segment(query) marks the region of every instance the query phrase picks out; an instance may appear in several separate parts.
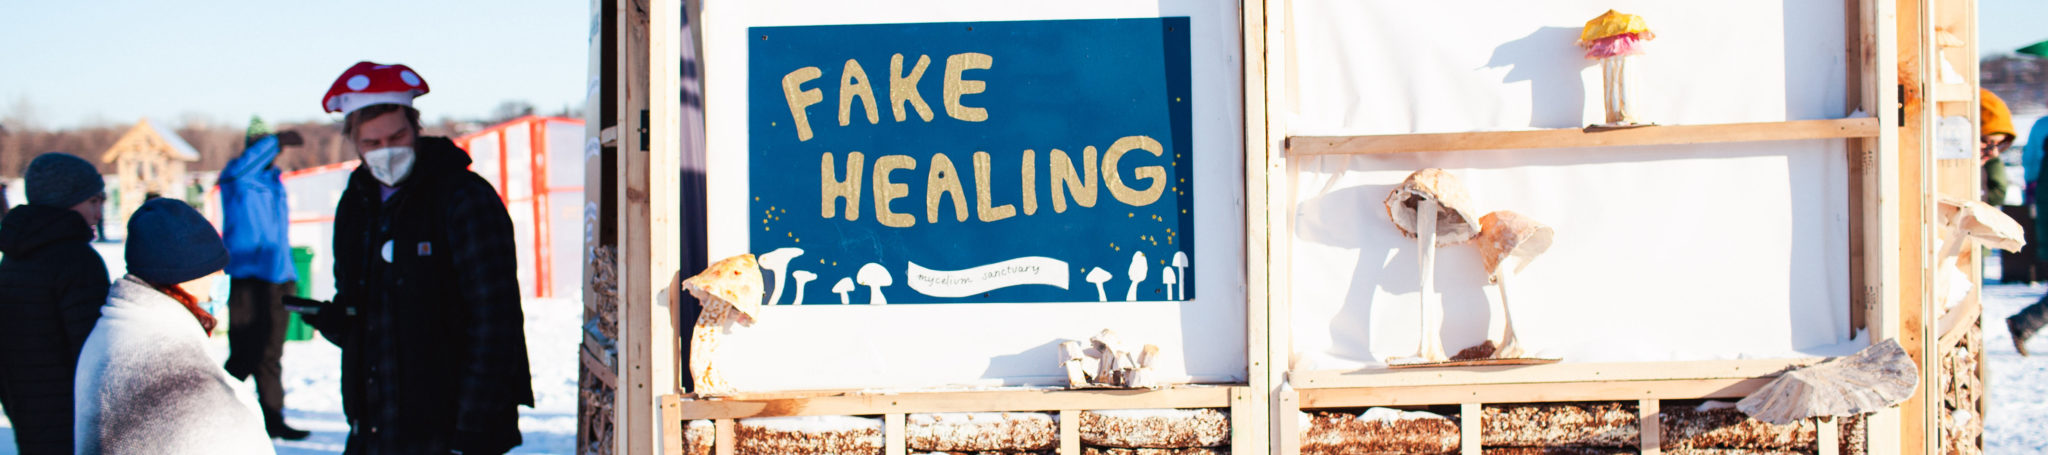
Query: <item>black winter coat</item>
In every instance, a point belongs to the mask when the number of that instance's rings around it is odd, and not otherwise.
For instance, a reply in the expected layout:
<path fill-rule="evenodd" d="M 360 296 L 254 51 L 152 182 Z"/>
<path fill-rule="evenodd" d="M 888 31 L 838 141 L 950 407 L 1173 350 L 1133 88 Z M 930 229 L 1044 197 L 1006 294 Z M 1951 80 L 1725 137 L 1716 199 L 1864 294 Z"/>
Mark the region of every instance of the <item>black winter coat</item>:
<path fill-rule="evenodd" d="M 501 199 L 489 183 L 468 169 L 471 159 L 446 138 L 424 137 L 415 142 L 416 163 L 410 176 L 388 200 L 381 199 L 380 186 L 365 167 L 354 171 L 338 205 L 334 236 L 335 305 L 357 312 L 325 311 L 310 321 L 342 350 L 344 408 L 352 427 L 346 454 L 427 453 L 500 453 L 520 444 L 516 406 L 533 404 L 512 224 Z"/>
<path fill-rule="evenodd" d="M 14 425 L 17 444 L 23 454 L 72 453 L 73 378 L 80 349 L 100 316 L 99 308 L 105 303 L 109 287 L 108 272 L 100 255 L 89 245 L 94 233 L 83 217 L 67 209 L 23 205 L 8 212 L 0 222 L 0 405 Z"/>

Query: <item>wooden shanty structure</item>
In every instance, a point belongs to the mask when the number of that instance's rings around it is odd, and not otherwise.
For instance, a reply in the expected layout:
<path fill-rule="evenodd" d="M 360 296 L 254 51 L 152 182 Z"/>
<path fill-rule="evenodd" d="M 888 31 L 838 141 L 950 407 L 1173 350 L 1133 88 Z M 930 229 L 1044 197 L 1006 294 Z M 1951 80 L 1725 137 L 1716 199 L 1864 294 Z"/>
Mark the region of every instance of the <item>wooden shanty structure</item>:
<path fill-rule="evenodd" d="M 1469 30 L 1511 30 L 1447 47 L 1458 54 L 1365 51 L 1406 48 L 1404 27 L 1441 27 L 1393 17 L 1452 17 L 1461 4 L 1274 0 L 1166 0 L 1157 11 L 1052 2 L 1010 7 L 990 1 L 938 12 L 897 1 L 846 9 L 796 1 L 592 0 L 586 156 L 586 335 L 582 352 L 579 453 L 773 453 L 791 438 L 773 426 L 859 416 L 863 423 L 818 431 L 884 455 L 951 450 L 917 443 L 939 413 L 1042 414 L 1052 441 L 1016 452 L 1145 453 L 1084 417 L 1133 410 L 1228 410 L 1228 438 L 1173 453 L 1275 454 L 1385 452 L 1481 454 L 1494 452 L 1731 453 L 1747 449 L 1695 446 L 1703 427 L 1764 427 L 1715 403 L 1747 398 L 1786 373 L 1867 346 L 1896 341 L 1919 370 L 1910 399 L 1873 413 L 1810 419 L 1777 429 L 1803 442 L 1759 452 L 1839 454 L 1982 453 L 1986 398 L 1978 249 L 1938 257 L 1943 199 L 1974 200 L 1981 175 L 1968 146 L 1978 120 L 1977 0 L 1857 0 L 1777 5 L 1642 3 L 1635 7 L 1664 31 L 1660 84 L 1635 96 L 1669 101 L 1650 126 L 1587 128 L 1579 22 L 1606 8 L 1594 2 L 1551 0 L 1463 17 Z M 1195 71 L 1196 100 L 1228 100 L 1194 112 L 1222 114 L 1195 135 L 1238 130 L 1200 150 L 1204 190 L 1226 202 L 1200 227 L 1230 241 L 1197 254 L 1210 269 L 1231 268 L 1204 281 L 1234 308 L 1175 320 L 1226 322 L 1189 328 L 1243 347 L 1219 356 L 1170 345 L 1175 355 L 1233 369 L 1231 377 L 1132 390 L 1007 387 L 879 387 L 853 381 L 860 368 L 821 368 L 836 347 L 939 326 L 936 306 L 775 306 L 755 334 L 806 322 L 888 314 L 902 319 L 843 328 L 821 323 L 783 346 L 766 339 L 726 375 L 793 364 L 821 371 L 802 384 L 719 395 L 688 389 L 694 306 L 680 283 L 712 260 L 744 250 L 782 214 L 772 207 L 764 220 L 718 215 L 747 209 L 752 197 L 813 179 L 749 180 L 753 169 L 789 165 L 748 155 L 802 119 L 824 126 L 837 88 L 840 119 L 858 119 L 872 72 L 907 73 L 851 56 L 772 66 L 765 61 L 838 41 L 784 39 L 827 26 L 864 34 L 909 23 L 931 33 L 1001 30 L 1020 20 L 1193 16 L 1192 56 L 1224 71 Z M 1412 369 L 1330 361 L 1405 353 L 1409 346 L 1353 328 L 1399 315 L 1345 294 L 1408 302 L 1433 298 L 1386 282 L 1412 279 L 1391 243 L 1403 241 L 1378 213 L 1380 197 L 1409 170 L 1441 164 L 1495 179 L 1491 198 L 1539 207 L 1586 179 L 1556 171 L 1580 165 L 1605 179 L 1693 175 L 1709 163 L 1735 165 L 1760 156 L 1783 173 L 1707 175 L 1721 192 L 1644 185 L 1581 195 L 1698 194 L 1708 203 L 1813 201 L 1827 216 L 1778 220 L 1774 235 L 1825 225 L 1775 245 L 1806 245 L 1831 278 L 1798 282 L 1814 296 L 1773 295 L 1675 306 L 1696 292 L 1632 300 L 1601 285 L 1563 288 L 1546 311 L 1565 315 L 1602 314 L 1596 322 L 1564 318 L 1552 336 L 1618 333 L 1559 363 L 1538 365 L 1440 365 Z M 1391 449 L 1392 431 L 1334 438 L 1337 418 L 1397 422 L 1386 411 L 1434 413 L 1431 449 Z M 1627 210 L 1553 210 L 1586 249 L 1612 255 L 1614 240 L 1590 235 L 1655 204 L 1613 204 Z M 1715 325 L 1739 323 L 1820 339 L 1835 352 L 1722 347 L 1760 336 Z M 1536 412 L 1600 417 L 1603 440 L 1526 437 L 1555 419 L 1512 417 Z M 1694 256 L 1728 260 L 1718 271 L 1780 273 L 1771 282 L 1791 283 L 1799 261 L 1750 259 L 1701 247 Z M 1644 261 L 1570 262 L 1563 239 L 1541 265 L 1575 280 Z M 1021 67 L 1031 50 L 947 59 L 990 76 Z M 1604 298 L 1673 312 L 1630 319 L 1568 307 Z M 967 114 L 1029 106 L 957 103 L 947 115 L 978 128 L 1011 120 Z M 989 316 L 988 332 L 1037 329 L 990 304 L 956 311 Z M 864 358 L 878 365 L 935 357 L 929 342 Z M 1769 300 L 1777 311 L 1735 312 L 1729 304 Z M 963 92 L 994 101 L 1004 88 L 977 83 Z M 1719 348 L 1736 355 L 1678 358 L 1664 353 Z M 883 46 L 867 54 L 910 57 L 924 48 Z M 1014 356 L 1055 371 L 1051 354 Z M 957 357 L 960 363 L 980 367 L 1014 359 Z M 1670 165 L 1661 173 L 1613 172 L 1637 165 Z M 1699 425 L 1710 411 L 1731 416 L 1727 424 Z M 1762 98 L 1705 94 L 1745 89 Z M 1335 280 L 1317 281 L 1333 265 L 1344 268 Z M 1738 198 L 1762 187 L 1781 194 Z M 789 142 L 828 137 L 797 132 Z"/>
<path fill-rule="evenodd" d="M 101 163 L 115 165 L 118 185 L 109 196 L 114 202 L 115 211 L 108 220 L 110 225 L 125 226 L 127 218 L 153 195 L 183 199 L 186 193 L 184 180 L 188 164 L 200 160 L 200 153 L 172 130 L 152 123 L 146 118 L 140 120 L 101 155 Z"/>

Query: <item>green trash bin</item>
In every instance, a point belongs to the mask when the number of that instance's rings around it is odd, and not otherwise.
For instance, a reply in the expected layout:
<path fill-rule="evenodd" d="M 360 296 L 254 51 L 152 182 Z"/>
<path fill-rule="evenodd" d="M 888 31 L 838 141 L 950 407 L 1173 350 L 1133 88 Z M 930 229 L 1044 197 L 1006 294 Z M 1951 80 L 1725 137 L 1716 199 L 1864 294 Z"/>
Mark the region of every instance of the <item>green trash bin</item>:
<path fill-rule="evenodd" d="M 291 253 L 297 277 L 296 286 L 296 295 L 303 298 L 312 298 L 312 277 L 311 270 L 314 256 L 310 247 L 293 247 Z M 302 341 L 312 339 L 315 331 L 311 326 L 305 323 L 297 313 L 291 313 L 285 335 L 286 341 Z"/>

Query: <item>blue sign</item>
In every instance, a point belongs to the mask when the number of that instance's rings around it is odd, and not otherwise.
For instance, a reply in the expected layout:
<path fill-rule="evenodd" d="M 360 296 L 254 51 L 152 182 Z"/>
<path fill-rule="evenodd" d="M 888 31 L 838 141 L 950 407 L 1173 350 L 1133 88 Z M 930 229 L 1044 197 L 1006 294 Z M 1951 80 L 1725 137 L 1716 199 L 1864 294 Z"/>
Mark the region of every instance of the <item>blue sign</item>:
<path fill-rule="evenodd" d="M 750 246 L 770 275 L 773 304 L 987 303 L 1177 301 L 1194 298 L 1190 259 L 1194 242 L 1189 20 L 1173 18 L 765 27 L 749 28 Z"/>

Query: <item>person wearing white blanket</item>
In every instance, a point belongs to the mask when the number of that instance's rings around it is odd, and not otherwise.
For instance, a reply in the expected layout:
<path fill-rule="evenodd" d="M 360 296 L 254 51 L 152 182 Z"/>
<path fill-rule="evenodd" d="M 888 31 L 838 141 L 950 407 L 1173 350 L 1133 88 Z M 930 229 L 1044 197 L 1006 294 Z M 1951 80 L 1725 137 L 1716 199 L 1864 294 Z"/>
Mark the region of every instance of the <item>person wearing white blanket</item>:
<path fill-rule="evenodd" d="M 76 454 L 268 454 L 275 453 L 252 399 L 206 351 L 205 341 L 216 320 L 197 305 L 206 297 L 210 278 L 227 263 L 227 252 L 216 230 L 198 213 L 181 201 L 157 198 L 143 205 L 128 221 L 130 236 L 125 254 L 130 274 L 112 284 L 101 318 L 84 343 L 76 373 L 74 442 Z"/>

